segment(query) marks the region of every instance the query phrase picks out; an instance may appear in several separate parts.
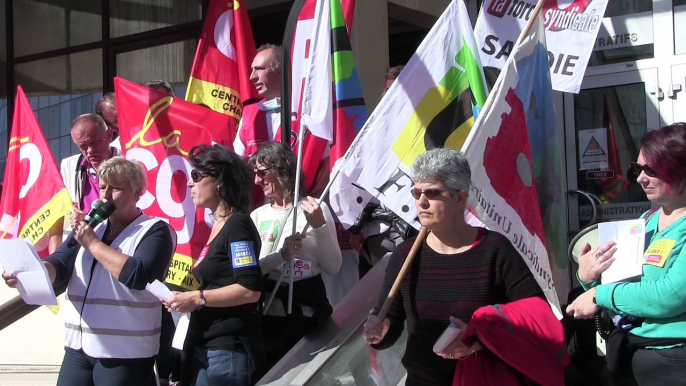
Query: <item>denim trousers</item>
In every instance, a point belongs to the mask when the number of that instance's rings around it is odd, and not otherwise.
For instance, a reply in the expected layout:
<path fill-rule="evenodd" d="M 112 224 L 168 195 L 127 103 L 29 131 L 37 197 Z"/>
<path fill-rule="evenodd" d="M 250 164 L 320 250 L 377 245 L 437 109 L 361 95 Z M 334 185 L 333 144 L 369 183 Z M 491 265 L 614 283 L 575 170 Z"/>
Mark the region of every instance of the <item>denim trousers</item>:
<path fill-rule="evenodd" d="M 101 359 L 90 357 L 81 350 L 75 350 L 67 347 L 58 378 L 57 385 L 62 386 L 149 386 L 154 374 L 153 369 L 155 357 L 130 359 L 117 359 L 113 358 Z"/>
<path fill-rule="evenodd" d="M 191 386 L 218 386 L 222 385 L 241 386 L 250 386 L 250 376 L 252 372 L 252 367 L 250 359 L 245 349 L 242 345 L 238 344 L 230 350 L 211 350 L 195 347 L 193 354 L 193 374 Z"/>

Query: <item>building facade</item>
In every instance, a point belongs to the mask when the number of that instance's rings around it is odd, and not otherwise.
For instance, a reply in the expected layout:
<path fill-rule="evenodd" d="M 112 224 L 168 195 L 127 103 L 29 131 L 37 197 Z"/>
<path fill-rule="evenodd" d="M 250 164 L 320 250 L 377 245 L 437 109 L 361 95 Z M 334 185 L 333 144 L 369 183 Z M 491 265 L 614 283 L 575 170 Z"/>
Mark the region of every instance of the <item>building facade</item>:
<path fill-rule="evenodd" d="M 104 92 L 112 91 L 114 75 L 138 82 L 159 79 L 170 81 L 179 95 L 184 95 L 208 0 L 0 0 L 0 173 L 4 172 L 8 135 L 16 85 L 22 85 L 30 99 L 55 157 L 59 160 L 78 151 L 69 135 L 71 121 L 80 114 L 92 111 L 94 104 Z M 637 159 L 640 136 L 647 131 L 678 121 L 686 121 L 686 40 L 686 0 L 610 0 L 579 95 L 555 92 L 557 123 L 564 155 L 568 200 L 568 232 L 571 237 L 590 223 L 636 217 L 651 205 L 629 171 L 629 163 Z M 388 65 L 405 64 L 450 0 L 357 0 L 352 40 L 365 97 L 370 110 L 378 103 L 383 87 L 383 76 Z M 280 42 L 293 0 L 247 0 L 256 43 Z M 593 155 L 602 154 L 617 161 L 613 167 L 593 162 Z M 471 0 L 467 3 L 473 23 L 477 18 L 480 1 Z"/>

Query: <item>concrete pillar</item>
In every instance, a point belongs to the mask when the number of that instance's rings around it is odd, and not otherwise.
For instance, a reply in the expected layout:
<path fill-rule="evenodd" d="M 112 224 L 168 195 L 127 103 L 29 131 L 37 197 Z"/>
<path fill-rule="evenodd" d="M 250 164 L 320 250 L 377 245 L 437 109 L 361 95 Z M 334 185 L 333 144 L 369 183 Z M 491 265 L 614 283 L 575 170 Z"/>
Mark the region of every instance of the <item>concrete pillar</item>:
<path fill-rule="evenodd" d="M 388 13 L 387 0 L 360 0 L 356 2 L 352 39 L 351 43 L 356 60 L 363 93 L 366 102 L 367 108 L 370 113 L 380 100 L 383 89 L 385 71 L 389 65 Z"/>

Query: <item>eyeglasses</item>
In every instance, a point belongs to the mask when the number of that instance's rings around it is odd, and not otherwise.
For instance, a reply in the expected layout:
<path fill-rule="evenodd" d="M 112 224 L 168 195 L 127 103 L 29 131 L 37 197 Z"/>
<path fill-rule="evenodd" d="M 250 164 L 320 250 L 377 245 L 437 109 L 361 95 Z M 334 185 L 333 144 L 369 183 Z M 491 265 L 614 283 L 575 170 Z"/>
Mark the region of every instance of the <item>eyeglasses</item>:
<path fill-rule="evenodd" d="M 454 190 L 448 189 L 444 189 L 430 188 L 425 190 L 421 190 L 417 188 L 414 188 L 410 190 L 412 196 L 415 200 L 419 200 L 423 193 L 427 199 L 431 200 L 435 199 L 440 196 L 444 192 L 451 192 Z"/>
<path fill-rule="evenodd" d="M 267 168 L 263 169 L 259 169 L 255 168 L 253 172 L 261 178 L 264 178 L 273 167 L 274 166 Z"/>
<path fill-rule="evenodd" d="M 214 177 L 214 175 L 210 173 L 205 173 L 197 171 L 199 170 L 192 169 L 190 175 L 191 175 L 191 179 L 194 183 L 198 183 L 199 182 L 204 178 L 208 176 L 213 177 Z"/>
<path fill-rule="evenodd" d="M 645 172 L 646 175 L 650 177 L 658 177 L 658 175 L 648 164 L 642 165 L 635 162 L 630 163 L 632 170 L 635 174 L 638 177 L 642 171 Z"/>

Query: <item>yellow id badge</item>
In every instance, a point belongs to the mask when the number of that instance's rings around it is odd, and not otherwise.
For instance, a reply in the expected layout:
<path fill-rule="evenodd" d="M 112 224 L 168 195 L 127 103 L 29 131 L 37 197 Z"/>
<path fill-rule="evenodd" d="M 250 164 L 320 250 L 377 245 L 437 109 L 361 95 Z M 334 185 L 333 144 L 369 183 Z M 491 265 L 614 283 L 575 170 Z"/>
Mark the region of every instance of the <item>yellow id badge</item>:
<path fill-rule="evenodd" d="M 651 243 L 648 248 L 644 254 L 644 265 L 652 265 L 661 268 L 663 268 L 667 259 L 676 243 L 676 240 L 661 239 Z"/>

